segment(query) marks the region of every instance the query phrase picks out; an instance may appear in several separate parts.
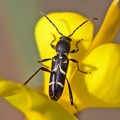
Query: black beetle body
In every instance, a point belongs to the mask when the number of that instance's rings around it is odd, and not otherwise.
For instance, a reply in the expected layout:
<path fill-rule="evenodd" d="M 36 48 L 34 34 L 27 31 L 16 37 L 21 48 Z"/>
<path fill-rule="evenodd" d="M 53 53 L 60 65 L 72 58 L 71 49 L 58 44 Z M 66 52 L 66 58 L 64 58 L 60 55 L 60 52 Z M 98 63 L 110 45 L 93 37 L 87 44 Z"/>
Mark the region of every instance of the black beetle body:
<path fill-rule="evenodd" d="M 71 44 L 70 42 L 72 41 L 70 37 L 74 34 L 76 30 L 77 30 L 84 24 L 89 21 L 91 20 L 89 19 L 88 19 L 81 24 L 68 36 L 64 36 L 52 22 L 44 13 L 40 12 L 42 15 L 46 17 L 49 21 L 56 29 L 61 36 L 55 47 L 53 44 L 53 43 L 55 40 L 56 39 L 54 35 L 53 34 L 54 39 L 50 44 L 53 49 L 56 50 L 56 56 L 55 56 L 52 58 L 43 59 L 37 62 L 39 63 L 44 66 L 42 67 L 41 67 L 27 80 L 24 84 L 24 85 L 28 83 L 31 79 L 32 78 L 41 70 L 45 71 L 50 73 L 49 90 L 49 97 L 54 100 L 57 101 L 61 96 L 63 92 L 65 83 L 65 80 L 67 80 L 67 81 L 69 92 L 70 102 L 72 106 L 73 104 L 76 109 L 78 108 L 74 105 L 73 98 L 72 92 L 68 79 L 66 77 L 67 72 L 69 63 L 69 61 L 71 61 L 77 64 L 78 71 L 83 72 L 81 73 L 87 74 L 91 72 L 85 72 L 79 69 L 78 61 L 74 59 L 69 59 L 68 56 L 69 53 L 75 53 L 79 51 L 79 49 L 78 45 L 80 41 L 79 39 L 76 44 L 76 48 L 72 50 L 71 49 Z M 51 70 L 48 69 L 48 67 L 41 63 L 48 61 L 51 60 L 52 60 Z M 96 18 L 90 18 L 96 20 L 98 19 Z"/>

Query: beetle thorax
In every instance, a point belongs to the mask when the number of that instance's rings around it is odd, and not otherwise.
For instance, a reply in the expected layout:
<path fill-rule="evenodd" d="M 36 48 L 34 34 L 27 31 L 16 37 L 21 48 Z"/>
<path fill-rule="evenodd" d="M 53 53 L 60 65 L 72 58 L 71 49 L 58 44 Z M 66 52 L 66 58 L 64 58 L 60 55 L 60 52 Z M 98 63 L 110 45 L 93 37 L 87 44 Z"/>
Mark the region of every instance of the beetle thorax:
<path fill-rule="evenodd" d="M 70 45 L 71 39 L 67 37 L 63 37 L 65 36 L 61 37 L 60 38 L 60 39 L 57 44 L 56 47 L 56 52 L 62 54 L 60 55 L 64 54 L 62 55 L 67 54 L 70 52 L 70 48 L 71 46 Z"/>

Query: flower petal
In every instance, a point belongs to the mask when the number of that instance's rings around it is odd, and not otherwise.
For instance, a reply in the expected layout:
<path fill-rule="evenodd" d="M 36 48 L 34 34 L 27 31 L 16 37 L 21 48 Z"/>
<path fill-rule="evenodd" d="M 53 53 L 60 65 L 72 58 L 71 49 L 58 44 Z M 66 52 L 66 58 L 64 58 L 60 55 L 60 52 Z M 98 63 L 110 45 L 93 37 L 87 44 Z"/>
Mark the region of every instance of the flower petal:
<path fill-rule="evenodd" d="M 38 47 L 38 49 L 40 53 L 42 59 L 45 58 L 51 58 L 56 55 L 55 50 L 52 49 L 50 45 L 50 44 L 54 39 L 55 38 L 51 35 L 54 34 L 56 37 L 56 42 L 53 44 L 56 45 L 56 43 L 59 39 L 60 36 L 57 31 L 51 23 L 44 17 L 38 21 L 37 25 L 36 26 L 35 32 L 36 40 Z M 56 26 L 63 35 L 67 36 L 72 33 L 75 29 L 76 28 L 83 22 L 88 19 L 79 14 L 71 12 L 56 12 L 47 15 Z M 72 44 L 71 49 L 75 49 L 75 45 L 77 41 L 83 39 L 79 44 L 80 51 L 76 53 L 78 54 L 70 54 L 69 57 L 77 59 L 79 58 L 77 57 L 82 58 L 81 56 L 83 56 L 91 44 L 92 39 L 93 35 L 93 24 L 89 21 L 81 27 L 75 32 L 73 36 L 71 36 L 72 39 L 71 46 Z M 45 73 L 45 79 L 44 90 L 46 94 L 48 94 L 49 78 L 49 73 Z M 74 65 L 70 65 L 67 75 L 70 76 L 74 68 Z M 44 64 L 50 67 L 51 63 L 51 60 L 50 62 L 47 62 Z"/>
<path fill-rule="evenodd" d="M 109 9 L 108 10 L 107 14 L 106 15 L 103 23 L 93 42 L 88 52 L 89 52 L 98 46 L 105 43 L 111 42 L 113 41 L 116 34 L 120 26 L 120 9 L 118 3 L 119 5 L 120 0 L 113 0 L 113 1 Z"/>
<path fill-rule="evenodd" d="M 109 43 L 110 44 L 105 44 L 98 47 L 92 51 L 91 52 L 84 60 L 82 65 L 80 67 L 83 71 L 83 67 L 85 71 L 91 71 L 91 73 L 89 74 L 84 74 L 79 72 L 75 72 L 74 76 L 71 76 L 71 82 L 70 82 L 72 89 L 74 101 L 75 104 L 78 108 L 80 110 L 87 108 L 100 107 L 112 107 L 110 108 L 117 107 L 115 108 L 120 107 L 120 63 L 120 46 L 119 44 L 115 44 Z M 74 108 L 69 104 L 65 104 L 70 102 L 69 101 L 68 99 L 65 99 L 69 96 L 64 93 L 62 98 L 59 102 L 65 106 L 67 108 L 74 113 L 75 112 L 76 112 Z M 67 88 L 65 88 L 65 91 L 67 91 Z"/>
<path fill-rule="evenodd" d="M 16 84 L 11 82 L 0 79 L 0 96 L 4 97 L 7 101 L 19 110 L 24 113 L 27 119 L 30 120 L 57 120 L 66 120 L 66 118 L 70 120 L 77 120 L 77 118 L 75 117 L 67 111 L 60 105 L 56 102 L 49 99 L 45 94 L 41 92 L 24 86 L 20 84 Z"/>
<path fill-rule="evenodd" d="M 44 58 L 55 55 L 55 51 L 54 53 L 51 47 L 50 48 L 50 43 L 54 40 L 53 33 L 56 37 L 56 41 L 55 44 L 59 39 L 60 35 L 52 24 L 44 17 L 43 18 L 39 20 L 36 26 L 35 30 L 35 34 L 36 40 L 38 47 L 38 49 L 40 52 L 41 57 Z M 67 36 L 71 34 L 75 29 L 76 28 L 83 22 L 87 19 L 83 16 L 79 14 L 71 12 L 55 12 L 47 15 L 63 35 Z M 77 41 L 83 39 L 84 42 L 81 43 L 84 48 L 84 49 L 88 49 L 89 45 L 90 46 L 93 35 L 93 24 L 89 21 L 81 27 L 73 34 L 72 39 L 72 47 L 74 48 Z M 46 48 L 48 49 L 45 49 Z"/>
<path fill-rule="evenodd" d="M 102 101 L 102 102 L 106 104 L 106 106 L 111 107 L 120 107 L 120 44 L 116 44 L 108 43 L 110 44 L 106 44 L 99 47 L 92 52 L 90 56 L 88 56 L 84 62 L 94 67 L 95 65 L 95 69 L 93 69 L 91 74 L 87 76 L 86 77 L 86 83 L 89 93 L 90 93 L 98 99 Z"/>

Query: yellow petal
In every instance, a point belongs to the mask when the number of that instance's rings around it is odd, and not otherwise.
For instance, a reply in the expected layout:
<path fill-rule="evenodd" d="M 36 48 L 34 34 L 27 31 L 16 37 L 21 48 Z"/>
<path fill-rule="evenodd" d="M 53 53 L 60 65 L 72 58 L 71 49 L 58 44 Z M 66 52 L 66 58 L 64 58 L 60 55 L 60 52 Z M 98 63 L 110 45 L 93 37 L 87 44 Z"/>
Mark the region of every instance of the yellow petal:
<path fill-rule="evenodd" d="M 60 36 L 57 31 L 51 23 L 44 17 L 38 21 L 37 25 L 36 26 L 35 32 L 36 40 L 38 48 L 39 51 L 42 59 L 45 58 L 51 58 L 56 55 L 56 51 L 51 48 L 50 44 L 54 39 L 55 38 L 51 35 L 54 34 L 56 37 L 56 42 L 53 44 L 56 45 L 56 43 L 59 39 Z M 56 26 L 63 35 L 67 36 L 72 33 L 75 29 L 77 27 L 83 22 L 88 19 L 79 14 L 71 12 L 56 12 L 47 15 Z M 82 58 L 82 57 L 85 53 L 91 44 L 92 39 L 93 35 L 93 24 L 89 21 L 77 30 L 71 38 L 72 38 L 71 47 L 71 49 L 75 49 L 75 45 L 77 41 L 83 39 L 80 43 L 79 45 L 80 51 L 75 54 L 70 54 L 69 57 L 72 58 L 78 59 Z M 45 80 L 44 89 L 45 93 L 48 94 L 49 78 L 49 73 L 45 73 L 45 75 L 44 82 Z M 70 64 L 68 75 L 70 75 L 74 68 L 73 66 L 72 68 Z M 50 62 L 47 62 L 44 64 L 50 67 L 51 65 L 51 60 Z"/>
<path fill-rule="evenodd" d="M 120 46 L 119 44 L 115 44 L 109 43 L 110 44 L 105 44 L 100 46 L 95 49 L 84 59 L 83 64 L 81 67 L 82 71 L 84 67 L 85 72 L 86 71 L 91 71 L 91 73 L 89 74 L 84 74 L 79 72 L 79 71 L 72 75 L 74 75 L 75 76 L 71 76 L 71 82 L 70 82 L 72 89 L 74 101 L 75 104 L 78 108 L 80 110 L 87 108 L 100 107 L 112 107 L 110 108 L 117 107 L 115 108 L 120 107 L 120 63 Z M 69 103 L 69 96 L 64 93 L 60 102 L 64 106 L 74 113 L 75 111 L 74 107 L 72 107 Z M 65 91 L 68 91 L 67 87 L 66 89 L 65 87 Z M 68 96 L 68 100 L 67 98 Z"/>
<path fill-rule="evenodd" d="M 106 15 L 103 23 L 93 42 L 89 50 L 89 52 L 96 47 L 102 44 L 106 43 L 111 42 L 113 41 L 116 34 L 119 28 L 120 24 L 120 9 L 118 3 L 119 5 L 120 0 L 113 0 L 113 1 L 109 9 L 108 10 L 108 11 Z"/>
<path fill-rule="evenodd" d="M 26 102 L 27 103 L 26 98 L 24 95 L 25 92 L 19 91 L 23 89 L 23 85 L 15 84 L 11 82 L 1 79 L 0 80 L 0 96 L 5 98 L 7 101 L 7 98 L 9 102 L 20 110 L 24 113 L 26 113 L 27 110 L 26 110 L 28 103 L 27 105 Z M 26 109 L 25 107 L 23 110 L 23 106 L 25 105 L 26 103 Z M 21 92 L 21 96 L 20 94 Z"/>
<path fill-rule="evenodd" d="M 11 82 L 0 79 L 0 96 L 3 97 L 11 104 L 19 110 L 26 116 L 27 120 L 67 120 L 65 119 L 73 120 L 77 120 L 77 118 L 75 117 L 67 111 L 60 105 L 56 102 L 49 99 L 45 94 L 41 92 L 24 86 L 20 84 L 16 84 Z"/>
<path fill-rule="evenodd" d="M 99 47 L 92 52 L 91 55 L 86 58 L 85 63 L 90 65 L 94 67 L 96 69 L 93 69 L 91 74 L 87 76 L 86 77 L 86 81 L 88 89 L 89 92 L 98 99 L 100 100 L 107 105 L 111 107 L 120 107 L 120 44 L 116 44 L 108 43 L 110 44 L 106 44 Z"/>
<path fill-rule="evenodd" d="M 50 57 L 54 55 L 55 55 L 55 51 L 51 48 L 50 43 L 54 40 L 53 33 L 56 37 L 56 40 L 55 45 L 61 35 L 60 35 L 52 24 L 44 17 L 42 17 L 38 22 L 35 29 L 35 35 L 38 48 L 39 51 L 42 58 Z M 47 15 L 63 35 L 67 36 L 71 34 L 75 29 L 77 27 L 83 22 L 87 19 L 83 16 L 79 14 L 71 12 L 55 12 Z M 70 43 L 72 43 L 72 47 L 74 48 L 77 41 L 83 39 L 83 41 L 81 43 L 84 48 L 84 49 L 88 49 L 88 48 L 90 45 L 93 35 L 93 26 L 91 22 L 89 21 L 81 27 L 74 33 L 72 37 L 71 37 L 73 41 Z"/>

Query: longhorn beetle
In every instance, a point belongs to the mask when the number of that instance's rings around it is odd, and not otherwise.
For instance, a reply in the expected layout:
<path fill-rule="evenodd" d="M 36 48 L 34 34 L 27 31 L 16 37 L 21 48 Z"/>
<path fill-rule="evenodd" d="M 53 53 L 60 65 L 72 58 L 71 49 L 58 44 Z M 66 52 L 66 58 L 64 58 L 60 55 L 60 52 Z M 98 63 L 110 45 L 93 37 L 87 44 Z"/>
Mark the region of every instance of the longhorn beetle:
<path fill-rule="evenodd" d="M 91 72 L 85 72 L 79 69 L 78 61 L 74 59 L 69 59 L 68 56 L 69 53 L 75 53 L 79 51 L 78 45 L 80 41 L 79 39 L 76 44 L 76 48 L 72 50 L 71 49 L 71 43 L 69 43 L 73 40 L 70 37 L 83 25 L 87 22 L 91 20 L 91 19 L 96 20 L 98 19 L 96 18 L 92 18 L 88 19 L 81 24 L 68 36 L 64 36 L 58 29 L 55 25 L 43 12 L 38 12 L 40 13 L 47 18 L 50 23 L 54 26 L 57 31 L 61 36 L 55 47 L 53 44 L 55 40 L 56 40 L 54 35 L 53 34 L 54 39 L 50 44 L 51 47 L 55 50 L 56 50 L 56 55 L 52 58 L 43 59 L 37 62 L 39 63 L 44 66 L 42 67 L 41 67 L 27 80 L 24 84 L 24 85 L 28 83 L 34 75 L 38 73 L 40 70 L 45 71 L 50 73 L 49 90 L 49 97 L 54 100 L 57 101 L 61 96 L 63 92 L 65 81 L 66 80 L 68 85 L 70 101 L 71 105 L 73 105 L 75 106 L 76 110 L 77 108 L 74 103 L 73 100 L 72 90 L 71 89 L 70 84 L 66 76 L 68 68 L 69 62 L 70 61 L 71 61 L 77 64 L 78 71 L 83 72 L 81 73 L 87 74 Z M 41 63 L 48 61 L 51 60 L 52 60 L 52 66 L 50 71 L 44 64 Z"/>

